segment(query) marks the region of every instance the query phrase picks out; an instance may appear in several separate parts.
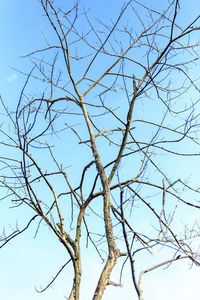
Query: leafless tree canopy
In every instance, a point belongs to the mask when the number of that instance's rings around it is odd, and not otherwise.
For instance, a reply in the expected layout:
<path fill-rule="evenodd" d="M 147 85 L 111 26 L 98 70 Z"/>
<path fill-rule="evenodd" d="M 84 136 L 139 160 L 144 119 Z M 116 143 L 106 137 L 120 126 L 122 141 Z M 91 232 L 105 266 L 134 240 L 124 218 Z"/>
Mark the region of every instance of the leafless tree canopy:
<path fill-rule="evenodd" d="M 190 174 L 179 172 L 179 165 L 187 163 L 187 159 L 199 157 L 199 116 L 200 112 L 199 93 L 199 15 L 189 17 L 187 23 L 182 16 L 181 0 L 163 1 L 161 10 L 151 6 L 146 6 L 145 2 L 133 0 L 124 3 L 117 17 L 112 17 L 106 24 L 101 20 L 96 20 L 90 11 L 84 8 L 82 3 L 74 2 L 71 7 L 61 1 L 40 0 L 43 17 L 51 33 L 42 32 L 46 44 L 44 48 L 35 50 L 24 57 L 34 66 L 28 74 L 21 70 L 26 79 L 14 111 L 8 108 L 5 99 L 1 100 L 6 119 L 0 130 L 1 135 L 0 140 L 5 156 L 0 157 L 1 169 L 0 179 L 2 200 L 11 202 L 15 209 L 26 207 L 35 213 L 25 228 L 19 229 L 1 239 L 1 247 L 5 246 L 7 242 L 25 231 L 32 222 L 38 222 L 38 231 L 43 223 L 47 224 L 59 242 L 65 247 L 68 257 L 66 263 L 55 276 L 53 281 L 58 277 L 63 268 L 72 264 L 74 271 L 72 278 L 70 294 L 66 295 L 71 300 L 78 300 L 81 294 L 80 286 L 82 273 L 81 258 L 83 244 L 96 249 L 97 259 L 103 260 L 103 267 L 93 295 L 93 300 L 102 299 L 106 286 L 111 285 L 119 286 L 123 284 L 121 280 L 125 264 L 129 264 L 133 285 L 139 299 L 143 300 L 142 289 L 142 279 L 144 274 L 165 265 L 176 263 L 177 257 L 199 265 L 199 254 L 194 245 L 198 238 L 198 224 L 184 229 L 178 223 L 178 215 L 183 208 L 187 206 L 187 212 L 200 209 L 198 186 L 192 186 L 188 178 Z M 142 269 L 136 268 L 135 263 L 139 257 L 149 254 L 155 264 Z M 158 249 L 167 250 L 168 258 L 163 261 L 153 260 Z M 119 270 L 119 282 L 112 282 L 112 272 L 118 260 L 121 266 Z"/>

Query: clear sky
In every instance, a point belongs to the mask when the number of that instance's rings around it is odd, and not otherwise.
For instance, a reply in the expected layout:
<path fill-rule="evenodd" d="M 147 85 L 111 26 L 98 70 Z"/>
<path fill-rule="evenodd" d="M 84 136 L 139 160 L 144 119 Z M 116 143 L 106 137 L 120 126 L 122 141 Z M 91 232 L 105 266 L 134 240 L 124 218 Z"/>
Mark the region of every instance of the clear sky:
<path fill-rule="evenodd" d="M 3 300 L 9 300 L 13 299 L 18 300 L 43 300 L 64 299 L 65 292 L 70 288 L 69 280 L 71 272 L 71 268 L 66 268 L 52 287 L 45 292 L 40 294 L 35 291 L 35 287 L 39 289 L 47 284 L 59 269 L 66 261 L 66 252 L 50 233 L 48 229 L 44 225 L 39 232 L 37 238 L 34 238 L 34 234 L 37 227 L 37 223 L 31 225 L 31 230 L 13 240 L 6 246 L 0 250 L 0 298 Z M 47 24 L 42 16 L 42 12 L 39 1 L 35 0 L 8 0 L 0 2 L 0 89 L 0 93 L 6 103 L 10 106 L 15 105 L 19 95 L 24 79 L 15 69 L 26 70 L 30 70 L 31 65 L 24 59 L 20 57 L 43 46 L 44 42 L 41 31 L 43 31 L 51 37 Z M 163 272 L 156 270 L 146 276 L 144 280 L 144 300 L 158 300 L 179 299 L 183 300 L 192 299 L 198 299 L 199 295 L 199 288 L 198 284 L 200 275 L 200 270 L 193 266 L 192 270 L 188 264 L 184 265 L 182 260 Z M 89 0 L 81 0 L 82 5 L 91 9 L 90 13 L 105 21 L 116 17 L 118 12 L 124 1 L 120 0 L 95 1 Z M 8 231 L 18 223 L 19 227 L 23 226 L 32 214 L 25 209 L 18 212 L 17 210 L 9 210 L 6 203 L 0 202 L 0 235 L 4 230 Z M 113 299 L 118 300 L 124 299 L 131 300 L 138 299 L 132 291 L 132 287 L 129 276 L 124 282 L 124 288 L 107 287 L 103 300 Z M 97 278 L 89 274 L 83 279 L 82 288 L 82 296 L 81 300 L 91 299 L 92 287 L 95 288 Z M 200 8 L 199 0 L 183 0 L 181 3 L 181 9 L 188 12 L 188 18 L 192 18 Z M 177 165 L 179 171 L 184 172 L 186 168 L 193 177 L 196 185 L 200 174 L 198 160 L 191 160 L 187 166 Z M 101 270 L 101 264 L 97 265 L 91 254 L 91 261 L 86 265 L 83 257 L 83 269 L 94 269 Z M 162 1 L 148 0 L 147 3 L 162 5 Z M 191 215 L 187 219 L 192 219 L 197 216 Z M 150 261 L 146 258 L 147 264 L 151 265 Z M 85 250 L 84 255 L 87 256 L 88 250 Z M 0 156 L 3 155 L 0 147 Z M 185 13 L 183 23 L 187 15 Z"/>

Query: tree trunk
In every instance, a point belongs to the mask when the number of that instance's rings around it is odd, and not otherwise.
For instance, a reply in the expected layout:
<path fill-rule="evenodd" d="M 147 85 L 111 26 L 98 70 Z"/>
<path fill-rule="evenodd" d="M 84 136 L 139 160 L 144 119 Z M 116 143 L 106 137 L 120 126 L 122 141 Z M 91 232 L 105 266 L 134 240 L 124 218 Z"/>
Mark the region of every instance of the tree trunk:
<path fill-rule="evenodd" d="M 110 212 L 110 188 L 108 183 L 106 182 L 104 186 L 104 217 L 106 236 L 108 245 L 109 255 L 106 263 L 102 272 L 94 295 L 93 300 L 98 300 L 102 299 L 103 293 L 107 285 L 109 284 L 110 280 L 110 276 L 113 269 L 120 255 L 120 253 L 116 245 L 113 233 L 113 229 L 111 217 Z"/>
<path fill-rule="evenodd" d="M 108 257 L 108 259 L 101 274 L 96 290 L 94 295 L 93 300 L 98 300 L 102 299 L 103 293 L 107 285 L 109 284 L 110 278 L 111 273 L 116 263 L 119 256 L 116 253 L 114 257 Z"/>
<path fill-rule="evenodd" d="M 80 254 L 74 264 L 75 274 L 72 290 L 70 294 L 69 300 L 79 300 L 80 294 L 79 296 L 80 292 L 80 285 L 82 272 L 81 269 L 81 263 Z"/>

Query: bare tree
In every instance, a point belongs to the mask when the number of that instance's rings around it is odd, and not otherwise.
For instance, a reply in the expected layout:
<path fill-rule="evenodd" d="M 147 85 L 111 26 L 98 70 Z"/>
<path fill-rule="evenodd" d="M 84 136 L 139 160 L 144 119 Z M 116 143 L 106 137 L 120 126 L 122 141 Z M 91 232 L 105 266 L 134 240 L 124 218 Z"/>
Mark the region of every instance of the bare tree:
<path fill-rule="evenodd" d="M 92 300 L 102 299 L 105 288 L 109 285 L 119 286 L 124 282 L 113 282 L 111 274 L 117 262 L 121 261 L 118 277 L 122 277 L 125 263 L 129 263 L 134 288 L 139 299 L 143 300 L 142 289 L 143 275 L 164 265 L 168 266 L 180 259 L 188 259 L 199 266 L 199 253 L 195 246 L 195 242 L 199 237 L 197 223 L 182 230 L 177 216 L 186 205 L 187 211 L 200 208 L 198 200 L 199 187 L 191 187 L 187 172 L 176 176 L 179 163 L 185 163 L 187 158 L 199 156 L 199 78 L 195 71 L 199 66 L 199 15 L 186 23 L 181 16 L 181 0 L 163 1 L 161 10 L 145 5 L 142 1 L 131 0 L 125 3 L 116 19 L 105 24 L 101 21 L 95 21 L 81 5 L 75 1 L 72 7 L 49 0 L 40 0 L 42 11 L 53 33 L 47 38 L 44 32 L 46 47 L 34 51 L 25 56 L 33 65 L 33 69 L 26 76 L 26 81 L 17 102 L 15 111 L 11 111 L 1 98 L 7 120 L 1 127 L 1 145 L 5 150 L 6 155 L 1 157 L 1 189 L 4 193 L 2 200 L 11 202 L 14 207 L 28 207 L 35 213 L 24 229 L 17 229 L 9 235 L 1 236 L 1 247 L 5 246 L 8 242 L 28 229 L 30 224 L 38 220 L 38 230 L 42 223 L 46 223 L 68 254 L 68 260 L 51 282 L 43 291 L 50 286 L 64 268 L 72 264 L 74 271 L 71 293 L 67 296 L 69 300 L 79 299 L 82 273 L 81 256 L 83 244 L 81 240 L 86 240 L 88 247 L 93 247 L 104 263 Z M 139 256 L 151 255 L 153 264 L 158 249 L 167 250 L 168 258 L 142 269 L 135 266 Z M 143 227 L 138 226 L 138 220 L 143 221 Z"/>

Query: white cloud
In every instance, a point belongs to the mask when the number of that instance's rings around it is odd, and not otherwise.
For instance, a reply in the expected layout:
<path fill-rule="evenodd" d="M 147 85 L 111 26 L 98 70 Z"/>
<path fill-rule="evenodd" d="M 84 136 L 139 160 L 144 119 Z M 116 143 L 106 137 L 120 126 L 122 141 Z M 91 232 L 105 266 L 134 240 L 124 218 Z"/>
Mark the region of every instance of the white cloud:
<path fill-rule="evenodd" d="M 16 73 L 15 73 L 11 74 L 11 75 L 7 77 L 7 81 L 10 82 L 11 82 L 17 79 L 17 77 Z"/>

